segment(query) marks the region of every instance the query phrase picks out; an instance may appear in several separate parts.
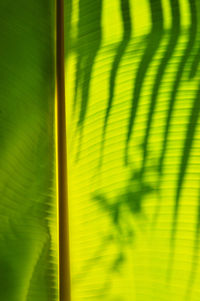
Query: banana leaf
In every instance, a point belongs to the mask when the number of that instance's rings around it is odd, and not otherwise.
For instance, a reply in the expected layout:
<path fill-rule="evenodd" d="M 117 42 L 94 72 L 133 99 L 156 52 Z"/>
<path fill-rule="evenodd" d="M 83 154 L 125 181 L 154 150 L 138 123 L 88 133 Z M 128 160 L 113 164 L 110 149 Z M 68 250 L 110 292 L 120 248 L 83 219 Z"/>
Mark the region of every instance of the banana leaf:
<path fill-rule="evenodd" d="M 69 211 L 71 274 L 71 288 L 72 300 L 80 301 L 93 300 L 126 301 L 162 300 L 168 301 L 199 300 L 200 296 L 199 284 L 200 278 L 199 253 L 200 217 L 200 196 L 199 192 L 200 168 L 200 75 L 199 71 L 200 19 L 200 1 L 190 0 L 132 0 L 107 1 L 97 0 L 66 1 L 66 11 L 70 9 L 70 17 L 67 17 L 65 38 L 66 50 L 66 98 L 67 110 Z"/>
<path fill-rule="evenodd" d="M 0 116 L 0 158 L 1 162 L 0 183 L 1 196 L 0 207 L 0 299 L 11 301 L 43 301 L 57 300 L 57 265 L 56 222 L 55 163 L 54 115 L 55 59 L 55 14 L 54 1 L 23 0 L 15 1 L 3 0 L 0 4 L 0 26 L 1 30 L 0 41 L 0 105 L 1 109 Z"/>
<path fill-rule="evenodd" d="M 1 191 L 0 214 L 1 219 L 0 236 L 0 299 L 11 301 L 49 301 L 53 300 L 68 301 L 104 300 L 111 301 L 189 301 L 200 301 L 199 237 L 200 233 L 200 121 L 200 78 L 199 74 L 200 50 L 200 4 L 198 0 L 92 0 L 64 0 L 65 45 L 65 75 L 65 88 L 55 65 L 59 63 L 64 64 L 58 51 L 59 21 L 56 17 L 55 1 L 21 0 L 14 2 L 2 0 L 0 6 L 0 54 L 0 112 L 1 162 L 0 183 Z M 65 112 L 59 111 L 56 119 L 55 105 L 56 101 L 55 93 L 56 80 L 58 89 L 66 90 L 67 155 L 59 151 L 59 136 L 65 146 L 65 125 L 59 126 Z M 69 213 L 60 211 L 66 206 L 57 206 L 61 186 L 68 201 Z M 60 273 L 63 261 L 69 265 Z M 69 222 L 69 242 L 63 241 L 63 237 L 68 238 L 68 218 Z M 61 169 L 66 173 L 62 178 L 57 173 Z M 71 292 L 63 297 L 63 291 Z M 71 280 L 69 285 L 69 271 Z"/>

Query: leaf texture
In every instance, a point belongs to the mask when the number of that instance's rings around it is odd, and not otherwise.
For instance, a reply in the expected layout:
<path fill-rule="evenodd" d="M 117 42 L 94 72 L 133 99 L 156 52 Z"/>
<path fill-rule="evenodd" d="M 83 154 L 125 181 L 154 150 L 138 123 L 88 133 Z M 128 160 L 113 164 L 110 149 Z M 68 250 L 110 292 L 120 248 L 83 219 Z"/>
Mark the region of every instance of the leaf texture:
<path fill-rule="evenodd" d="M 199 1 L 191 0 L 103 1 L 99 0 L 91 1 L 79 0 L 71 2 L 66 0 L 66 6 L 71 7 L 71 16 L 66 20 L 68 32 L 65 37 L 68 44 L 66 59 L 66 89 L 68 128 L 69 191 L 71 264 L 72 284 L 72 300 L 146 301 L 157 300 L 167 301 L 200 300 L 199 282 L 199 232 L 200 126 L 199 119 L 200 105 L 199 82 L 200 8 Z"/>
<path fill-rule="evenodd" d="M 15 2 L 2 0 L 0 4 L 0 24 L 1 30 L 0 43 L 1 47 L 0 64 L 0 139 L 1 143 L 0 154 L 1 167 L 0 178 L 0 188 L 1 192 L 0 213 L 1 224 L 0 231 L 0 299 L 12 301 L 56 300 L 58 294 L 57 289 L 56 252 L 55 235 L 52 231 L 56 232 L 55 205 L 55 163 L 54 154 L 55 150 L 54 133 L 54 98 L 55 74 L 54 70 L 55 50 L 54 26 L 55 12 L 53 1 L 28 1 L 20 0 Z"/>

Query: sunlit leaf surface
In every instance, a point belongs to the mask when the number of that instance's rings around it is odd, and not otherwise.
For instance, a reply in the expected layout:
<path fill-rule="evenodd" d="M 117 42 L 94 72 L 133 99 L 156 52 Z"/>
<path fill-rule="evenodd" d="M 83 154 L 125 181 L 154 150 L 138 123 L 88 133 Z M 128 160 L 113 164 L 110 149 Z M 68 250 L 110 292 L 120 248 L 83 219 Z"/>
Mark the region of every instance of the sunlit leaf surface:
<path fill-rule="evenodd" d="M 200 125 L 199 121 L 200 103 L 199 51 L 200 43 L 200 4 L 198 0 L 150 0 L 130 1 L 75 0 L 66 2 L 66 33 L 65 40 L 67 49 L 66 70 L 66 92 L 68 128 L 68 162 L 70 225 L 70 240 L 72 291 L 72 301 L 96 300 L 117 301 L 167 301 L 200 300 L 199 236 L 200 228 L 200 175 Z"/>

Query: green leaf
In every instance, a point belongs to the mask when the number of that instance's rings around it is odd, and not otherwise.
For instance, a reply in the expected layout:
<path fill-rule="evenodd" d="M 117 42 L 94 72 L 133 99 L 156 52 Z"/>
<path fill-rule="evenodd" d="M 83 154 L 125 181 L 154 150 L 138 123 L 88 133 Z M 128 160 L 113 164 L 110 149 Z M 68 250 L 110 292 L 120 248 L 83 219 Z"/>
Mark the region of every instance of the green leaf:
<path fill-rule="evenodd" d="M 1 143 L 0 156 L 1 164 L 0 185 L 1 191 L 0 214 L 1 221 L 0 234 L 0 299 L 11 301 L 49 301 L 54 300 L 69 301 L 71 290 L 71 300 L 82 301 L 86 300 L 133 301 L 159 300 L 172 301 L 199 300 L 199 258 L 200 208 L 199 187 L 200 111 L 199 60 L 200 7 L 199 0 L 108 0 L 64 0 L 65 21 L 61 17 L 62 11 L 58 9 L 64 2 L 58 1 L 21 0 L 14 2 L 2 0 L 0 6 L 1 47 L 0 66 L 0 131 Z M 64 89 L 66 87 L 67 150 L 66 155 Z M 57 80 L 57 117 L 54 121 L 55 85 Z M 65 24 L 65 49 L 62 48 L 62 20 Z M 67 82 L 64 88 L 64 68 Z M 68 241 L 68 216 L 70 243 Z M 59 212 L 57 208 L 57 197 L 59 201 Z M 66 200 L 68 196 L 69 215 Z M 58 260 L 60 265 L 59 274 L 57 264 Z M 64 51 L 66 56 L 66 61 L 64 66 Z M 59 240 L 57 236 L 58 229 L 59 224 Z"/>
<path fill-rule="evenodd" d="M 70 231 L 72 291 L 72 300 L 103 300 L 122 301 L 164 300 L 169 301 L 198 300 L 200 295 L 198 284 L 200 278 L 199 267 L 199 169 L 200 131 L 199 56 L 200 9 L 199 2 L 194 0 L 103 1 L 99 0 L 94 1 L 78 0 L 72 2 L 66 1 L 71 7 L 71 15 L 67 25 L 70 33 L 64 37 L 68 45 L 66 65 L 66 90 L 68 110 L 68 144 Z"/>
<path fill-rule="evenodd" d="M 55 212 L 55 173 L 54 152 L 55 148 L 54 133 L 54 97 L 55 75 L 54 69 L 55 53 L 55 40 L 54 36 L 55 24 L 55 10 L 53 1 L 20 0 L 15 2 L 2 0 L 0 6 L 0 23 L 1 31 L 0 42 L 1 46 L 0 67 L 0 104 L 1 108 L 0 125 L 1 148 L 0 153 L 1 166 L 0 183 L 1 191 L 0 214 L 1 221 L 0 234 L 0 299 L 12 301 L 56 300 L 57 288 L 57 275 L 55 265 L 56 261 L 55 250 L 55 236 L 51 233 L 54 226 L 55 230 L 55 218 L 51 212 Z"/>

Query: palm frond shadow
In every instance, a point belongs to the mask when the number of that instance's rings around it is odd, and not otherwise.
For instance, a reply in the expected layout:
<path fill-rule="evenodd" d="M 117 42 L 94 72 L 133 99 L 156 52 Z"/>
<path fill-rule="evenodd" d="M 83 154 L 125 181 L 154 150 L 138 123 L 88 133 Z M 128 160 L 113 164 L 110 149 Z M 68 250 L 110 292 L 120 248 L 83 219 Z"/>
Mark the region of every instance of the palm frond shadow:
<path fill-rule="evenodd" d="M 114 100 L 115 96 L 114 94 L 116 86 L 117 73 L 118 73 L 122 60 L 125 55 L 126 51 L 131 40 L 131 37 L 129 42 L 129 40 L 124 41 L 122 40 L 117 48 L 117 52 L 115 58 L 113 62 L 113 65 L 110 72 L 109 91 L 108 105 L 107 105 L 104 119 L 104 123 L 102 129 L 102 133 L 100 151 L 98 168 L 101 169 L 102 165 L 103 165 L 104 155 L 104 150 L 106 142 L 106 133 L 110 116 L 111 111 L 114 105 Z M 135 41 L 133 50 L 132 48 L 131 51 L 131 55 L 138 55 L 139 51 L 141 51 L 148 40 L 149 39 L 149 35 L 144 35 L 139 41 Z"/>
<path fill-rule="evenodd" d="M 83 132 L 84 122 L 87 112 L 89 97 L 90 85 L 92 72 L 96 57 L 100 47 L 102 38 L 102 29 L 101 25 L 102 11 L 102 0 L 96 0 L 92 2 L 88 0 L 79 0 L 79 12 L 78 35 L 77 48 L 78 56 L 76 68 L 76 76 L 73 109 L 75 111 L 77 104 L 78 91 L 80 94 L 81 102 L 80 106 L 79 115 L 77 126 L 77 130 L 79 131 L 79 143 L 77 155 L 77 161 L 81 150 L 81 144 Z"/>
<path fill-rule="evenodd" d="M 197 37 L 197 17 L 196 6 L 195 1 L 191 0 L 189 1 L 191 16 L 191 23 L 188 34 L 188 40 L 185 48 L 182 55 L 177 71 L 174 83 L 172 87 L 166 119 L 164 132 L 163 141 L 161 148 L 161 152 L 159 160 L 159 173 L 160 175 L 158 181 L 158 190 L 161 185 L 162 181 L 163 171 L 164 165 L 164 161 L 167 149 L 171 122 L 172 116 L 177 99 L 177 95 L 185 69 L 187 63 L 191 53 L 194 47 Z M 187 163 L 181 164 L 177 188 L 174 213 L 174 219 L 172 229 L 171 242 L 172 248 L 171 252 L 170 261 L 173 261 L 173 248 L 175 231 L 179 205 L 180 194 L 182 189 L 183 179 L 185 175 Z M 187 139 L 186 137 L 187 143 L 185 141 L 184 151 L 183 149 L 184 154 L 182 160 L 188 159 L 189 153 L 191 149 L 191 144 L 193 140 L 193 135 L 189 143 L 189 136 Z M 177 22 L 179 23 L 174 23 L 175 27 L 172 33 L 177 41 L 180 33 L 180 19 L 173 22 Z M 161 204 L 160 201 L 157 205 L 157 207 L 154 218 L 154 227 L 155 227 L 157 219 L 160 209 Z M 190 126 L 190 131 L 193 131 L 193 125 Z M 178 17 L 178 11 L 174 12 Z M 169 267 L 169 271 L 172 271 L 171 267 Z M 170 278 L 170 275 L 167 276 Z M 192 119 L 195 117 L 191 117 Z M 190 133 L 187 134 L 190 135 Z"/>
<path fill-rule="evenodd" d="M 135 120 L 140 99 L 141 90 L 144 82 L 145 76 L 147 72 L 151 62 L 158 49 L 164 33 L 163 22 L 164 22 L 163 15 L 162 5 L 160 0 L 150 0 L 149 2 L 150 6 L 152 22 L 152 27 L 151 31 L 149 35 L 149 40 L 138 68 L 136 77 L 133 90 L 132 103 L 131 112 L 130 113 L 127 133 L 125 149 L 125 164 L 128 165 L 128 156 L 129 144 L 134 127 Z"/>
<path fill-rule="evenodd" d="M 167 114 L 164 133 L 163 142 L 160 158 L 159 169 L 160 169 L 160 173 L 162 176 L 163 168 L 163 163 L 165 156 L 165 154 L 167 149 L 171 120 L 176 100 L 177 92 L 178 94 L 180 83 L 181 85 L 181 80 L 183 76 L 185 67 L 187 63 L 189 57 L 193 49 L 196 40 L 197 34 L 197 14 L 196 9 L 195 0 L 189 0 L 190 9 L 191 17 L 190 15 L 191 21 L 191 23 L 188 35 L 188 41 L 187 43 L 180 62 L 178 68 L 174 82 L 171 92 Z"/>
<path fill-rule="evenodd" d="M 179 4 L 178 0 L 171 0 L 170 3 L 171 7 L 172 19 L 172 26 L 169 33 L 170 36 L 169 41 L 164 54 L 159 65 L 157 73 L 155 77 L 154 84 L 152 89 L 152 93 L 148 114 L 146 128 L 146 130 L 143 141 L 143 150 L 142 169 L 142 173 L 146 172 L 145 171 L 146 162 L 148 154 L 148 143 L 152 124 L 153 118 L 154 113 L 158 96 L 159 89 L 161 85 L 164 74 L 165 76 L 165 71 L 171 58 L 173 54 L 179 38 L 181 28 L 180 27 L 180 11 Z"/>
<path fill-rule="evenodd" d="M 115 57 L 113 61 L 112 67 L 110 72 L 109 89 L 109 95 L 108 102 L 106 110 L 103 128 L 101 147 L 101 150 L 99 166 L 101 167 L 102 162 L 103 158 L 104 145 L 106 132 L 108 122 L 111 109 L 113 104 L 114 94 L 116 82 L 117 73 L 122 59 L 128 45 L 131 38 L 132 28 L 132 22 L 130 12 L 130 1 L 128 0 L 122 0 L 120 1 L 121 7 L 121 12 L 123 24 L 123 36 L 121 41 L 117 49 Z"/>

